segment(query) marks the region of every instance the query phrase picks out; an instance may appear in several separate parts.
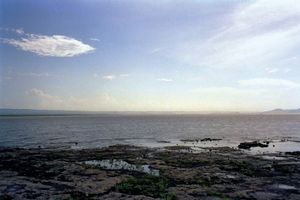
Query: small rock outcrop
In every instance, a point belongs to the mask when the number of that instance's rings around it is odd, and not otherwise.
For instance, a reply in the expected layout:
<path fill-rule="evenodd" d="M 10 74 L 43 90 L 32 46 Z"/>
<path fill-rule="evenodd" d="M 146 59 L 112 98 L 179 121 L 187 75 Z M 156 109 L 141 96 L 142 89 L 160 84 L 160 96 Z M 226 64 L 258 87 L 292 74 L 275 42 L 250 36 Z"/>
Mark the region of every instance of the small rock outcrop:
<path fill-rule="evenodd" d="M 243 142 L 238 145 L 238 148 L 243 149 L 249 149 L 253 147 L 259 147 L 264 148 L 269 146 L 269 144 L 267 143 L 263 143 L 256 141 L 252 141 L 254 142 Z"/>

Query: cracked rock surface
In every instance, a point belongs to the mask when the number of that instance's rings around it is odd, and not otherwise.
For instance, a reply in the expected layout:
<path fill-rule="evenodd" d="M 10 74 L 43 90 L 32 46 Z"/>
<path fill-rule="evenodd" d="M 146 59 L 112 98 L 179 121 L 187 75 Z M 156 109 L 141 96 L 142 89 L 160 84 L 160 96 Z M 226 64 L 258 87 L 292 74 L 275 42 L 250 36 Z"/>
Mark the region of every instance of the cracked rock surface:
<path fill-rule="evenodd" d="M 99 149 L 66 150 L 44 149 L 28 149 L 6 148 L 0 149 L 0 199 L 125 199 L 144 200 L 157 199 L 182 199 L 186 200 L 201 199 L 295 199 L 300 199 L 300 158 L 298 153 L 281 154 L 282 159 L 266 159 L 261 156 L 249 155 L 241 151 L 228 148 L 215 148 L 201 152 L 191 152 L 184 148 L 176 147 L 161 149 L 118 145 Z M 84 161 L 93 160 L 109 160 L 107 159 L 121 160 L 136 166 L 147 165 L 152 169 L 159 170 L 159 176 L 150 175 L 136 170 L 132 171 L 128 169 L 110 169 L 95 165 L 87 165 Z M 278 155 L 271 154 L 263 156 L 274 157 Z"/>

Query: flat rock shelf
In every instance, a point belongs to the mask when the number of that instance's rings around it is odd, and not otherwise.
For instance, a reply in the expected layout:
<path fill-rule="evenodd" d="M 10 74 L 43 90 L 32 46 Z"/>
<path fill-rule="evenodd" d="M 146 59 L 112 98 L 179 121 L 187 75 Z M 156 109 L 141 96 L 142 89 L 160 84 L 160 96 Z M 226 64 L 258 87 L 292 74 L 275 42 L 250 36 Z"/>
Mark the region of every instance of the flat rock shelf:
<path fill-rule="evenodd" d="M 203 199 L 300 199 L 300 160 L 299 153 L 288 153 L 256 155 L 251 155 L 239 150 L 227 147 L 217 147 L 195 152 L 184 146 L 178 146 L 158 148 L 150 148 L 121 145 L 95 149 L 34 149 L 0 148 L 0 199 L 127 199 L 141 200 L 146 199 L 182 199 L 186 200 Z"/>

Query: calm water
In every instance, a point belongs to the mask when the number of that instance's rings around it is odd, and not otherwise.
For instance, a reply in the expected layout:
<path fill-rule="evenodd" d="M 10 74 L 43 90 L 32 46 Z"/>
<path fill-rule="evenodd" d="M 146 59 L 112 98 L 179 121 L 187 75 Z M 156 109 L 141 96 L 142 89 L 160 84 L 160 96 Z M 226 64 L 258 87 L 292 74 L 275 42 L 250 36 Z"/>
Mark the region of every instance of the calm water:
<path fill-rule="evenodd" d="M 277 139 L 288 138 L 289 140 L 300 141 L 300 115 L 170 115 L 124 116 L 117 115 L 113 116 L 104 116 L 94 115 L 92 116 L 78 116 L 16 117 L 0 117 L 0 146 L 37 147 L 37 146 L 48 147 L 72 147 L 76 146 L 88 148 L 91 147 L 100 147 L 115 144 L 143 144 L 150 145 L 161 144 L 157 141 L 165 140 L 174 142 L 182 139 L 210 137 L 223 139 L 223 141 L 233 142 L 233 143 L 247 139 Z"/>

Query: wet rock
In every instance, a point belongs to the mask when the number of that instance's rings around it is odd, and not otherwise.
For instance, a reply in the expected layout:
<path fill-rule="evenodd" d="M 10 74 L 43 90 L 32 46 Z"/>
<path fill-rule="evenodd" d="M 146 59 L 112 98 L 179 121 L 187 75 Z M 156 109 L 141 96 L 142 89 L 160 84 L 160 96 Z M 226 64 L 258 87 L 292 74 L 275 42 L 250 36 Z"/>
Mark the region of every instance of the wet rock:
<path fill-rule="evenodd" d="M 292 161 L 288 162 L 289 161 L 284 161 L 282 162 L 277 162 L 273 164 L 273 166 L 274 170 L 275 170 L 284 174 L 287 174 L 296 173 L 300 171 L 300 162 L 296 162 Z"/>
<path fill-rule="evenodd" d="M 167 191 L 167 189 L 170 185 L 170 181 L 164 178 L 148 175 L 147 176 L 135 177 L 131 177 L 127 179 L 116 185 L 116 191 L 119 192 L 134 195 L 142 195 L 149 196 L 154 198 L 158 198 L 171 200 L 175 199 L 175 196 Z"/>
<path fill-rule="evenodd" d="M 243 142 L 238 145 L 238 148 L 243 149 L 249 149 L 253 147 L 259 147 L 263 148 L 268 147 L 269 144 L 265 143 L 261 143 L 257 141 L 252 141 L 254 142 Z"/>
<path fill-rule="evenodd" d="M 184 143 L 189 142 L 191 143 L 192 142 L 206 142 L 219 141 L 223 139 L 210 138 L 208 137 L 209 138 L 197 139 L 182 139 L 179 141 L 186 142 Z"/>
<path fill-rule="evenodd" d="M 6 194 L 2 195 L 0 193 L 0 200 L 11 200 L 14 198 L 11 196 Z"/>
<path fill-rule="evenodd" d="M 169 147 L 167 150 L 163 148 L 155 149 L 150 149 L 138 147 L 117 145 L 100 149 L 69 150 L 39 149 L 0 149 L 0 199 L 125 199 L 145 200 L 174 198 L 187 200 L 206 199 L 299 199 L 300 165 L 300 160 L 298 156 L 282 154 L 285 159 L 265 159 L 247 154 L 243 151 L 235 150 L 228 148 L 210 148 L 211 152 L 205 151 L 191 153 L 182 146 Z M 108 168 L 85 164 L 84 161 L 104 161 L 103 165 L 108 160 L 126 161 L 125 166 L 129 166 L 136 170 L 123 170 L 118 163 L 112 162 L 113 168 Z M 138 170 L 137 166 L 147 166 L 151 169 L 159 170 L 159 176 L 147 178 L 145 173 Z M 276 154 L 265 154 L 270 157 Z"/>
<path fill-rule="evenodd" d="M 300 194 L 293 194 L 289 195 L 289 200 L 299 200 L 300 198 Z"/>
<path fill-rule="evenodd" d="M 297 188 L 295 186 L 283 184 L 275 184 L 270 187 L 271 189 L 280 190 L 297 190 Z"/>
<path fill-rule="evenodd" d="M 179 151 L 177 150 L 181 151 L 179 150 L 187 151 L 191 151 L 191 147 L 188 146 L 184 146 L 178 145 L 176 146 L 170 146 L 164 147 L 165 149 L 170 150 L 174 150 L 177 151 L 175 150 Z"/>
<path fill-rule="evenodd" d="M 193 200 L 200 199 L 200 197 L 204 198 L 203 197 L 207 196 L 207 193 L 205 188 L 201 187 L 198 186 L 200 185 L 192 184 L 187 185 L 185 184 L 180 184 L 175 187 L 171 187 L 169 188 L 169 192 L 174 193 L 177 198 L 178 199 Z"/>
<path fill-rule="evenodd" d="M 257 192 L 256 192 L 251 195 L 254 199 L 261 200 L 273 199 L 277 199 L 279 196 L 278 194 L 269 192 L 259 191 Z"/>
<path fill-rule="evenodd" d="M 196 139 L 182 139 L 179 141 L 186 143 L 198 142 L 200 140 Z"/>
<path fill-rule="evenodd" d="M 160 140 L 155 142 L 159 143 L 172 143 L 170 141 L 162 140 Z"/>
<path fill-rule="evenodd" d="M 205 138 L 200 140 L 201 142 L 210 141 L 210 142 L 213 141 L 219 141 L 223 139 L 208 138 Z"/>
<path fill-rule="evenodd" d="M 300 151 L 296 151 L 292 152 L 287 152 L 284 154 L 289 155 L 298 156 L 299 158 L 300 154 Z"/>
<path fill-rule="evenodd" d="M 152 200 L 157 199 L 159 198 L 146 197 L 148 196 L 140 195 L 130 195 L 116 192 L 112 192 L 110 193 L 105 195 L 101 197 L 101 199 L 110 200 L 117 200 L 115 199 L 122 200 Z"/>

